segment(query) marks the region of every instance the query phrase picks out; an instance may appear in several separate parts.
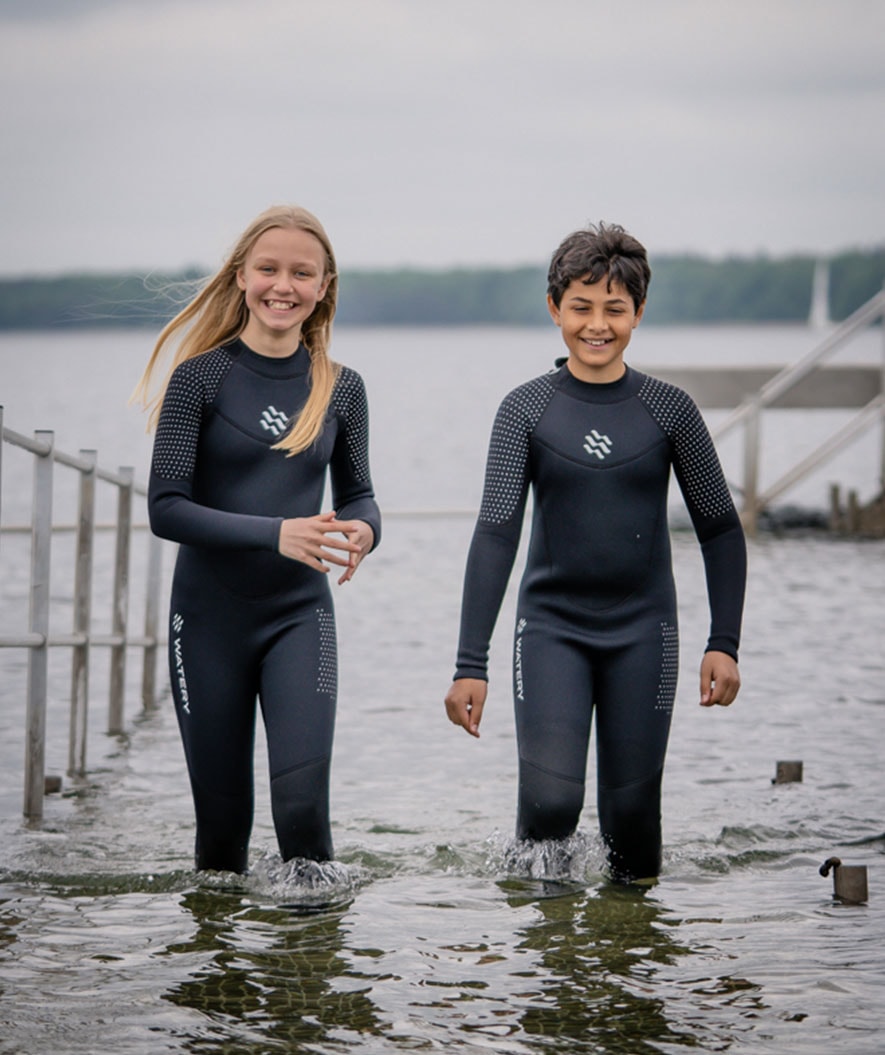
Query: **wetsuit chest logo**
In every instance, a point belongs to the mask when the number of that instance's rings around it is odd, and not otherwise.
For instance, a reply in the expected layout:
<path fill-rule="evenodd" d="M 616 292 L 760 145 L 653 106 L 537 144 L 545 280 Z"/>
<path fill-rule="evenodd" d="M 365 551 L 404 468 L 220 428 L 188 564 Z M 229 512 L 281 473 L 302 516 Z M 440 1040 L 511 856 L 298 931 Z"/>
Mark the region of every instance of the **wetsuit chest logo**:
<path fill-rule="evenodd" d="M 585 436 L 584 450 L 589 454 L 594 456 L 600 460 L 604 460 L 607 455 L 611 453 L 612 447 L 612 440 L 606 434 L 600 434 L 597 430 L 593 429 L 589 434 Z"/>
<path fill-rule="evenodd" d="M 288 421 L 288 416 L 276 409 L 273 405 L 269 405 L 262 413 L 259 420 L 261 428 L 269 432 L 275 437 L 279 437 L 285 432 Z"/>

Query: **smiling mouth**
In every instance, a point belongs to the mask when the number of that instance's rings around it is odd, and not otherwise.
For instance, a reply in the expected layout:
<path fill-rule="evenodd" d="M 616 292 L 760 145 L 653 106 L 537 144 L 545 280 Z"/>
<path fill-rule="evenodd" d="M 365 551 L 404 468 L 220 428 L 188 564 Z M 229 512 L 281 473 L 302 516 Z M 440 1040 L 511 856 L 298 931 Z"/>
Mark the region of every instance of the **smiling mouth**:
<path fill-rule="evenodd" d="M 611 342 L 612 339 L 593 339 L 585 338 L 583 342 L 591 347 L 598 348 L 604 347 Z"/>
<path fill-rule="evenodd" d="M 264 303 L 271 309 L 277 311 L 291 310 L 295 307 L 295 303 L 275 300 L 268 300 Z"/>

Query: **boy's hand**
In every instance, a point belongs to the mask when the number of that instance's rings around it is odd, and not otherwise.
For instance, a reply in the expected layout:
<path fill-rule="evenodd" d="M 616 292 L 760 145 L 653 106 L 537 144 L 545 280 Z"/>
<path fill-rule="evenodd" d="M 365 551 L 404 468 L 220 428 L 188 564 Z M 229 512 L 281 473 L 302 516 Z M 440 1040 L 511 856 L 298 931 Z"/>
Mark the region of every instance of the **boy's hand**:
<path fill-rule="evenodd" d="M 451 722 L 462 727 L 472 736 L 479 738 L 479 727 L 487 694 L 487 682 L 481 679 L 465 678 L 454 681 L 445 699 L 445 704 L 448 717 Z"/>
<path fill-rule="evenodd" d="M 708 651 L 703 658 L 700 674 L 700 705 L 708 707 L 715 705 L 728 706 L 735 700 L 740 687 L 740 676 L 737 664 L 733 658 L 725 653 L 717 651 Z"/>

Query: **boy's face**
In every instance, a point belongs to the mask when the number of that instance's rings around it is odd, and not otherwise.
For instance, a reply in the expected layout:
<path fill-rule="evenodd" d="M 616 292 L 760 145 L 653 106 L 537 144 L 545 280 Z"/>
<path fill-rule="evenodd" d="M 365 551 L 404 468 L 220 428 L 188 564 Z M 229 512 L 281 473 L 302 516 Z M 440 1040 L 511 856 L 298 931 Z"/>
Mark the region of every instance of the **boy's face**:
<path fill-rule="evenodd" d="M 624 352 L 644 311 L 644 303 L 636 310 L 631 296 L 620 283 L 604 278 L 597 283 L 587 284 L 580 279 L 573 280 L 564 292 L 558 308 L 548 294 L 548 309 L 554 322 L 560 329 L 569 353 L 567 365 L 571 373 L 581 381 L 603 383 L 618 380 L 624 373 Z"/>

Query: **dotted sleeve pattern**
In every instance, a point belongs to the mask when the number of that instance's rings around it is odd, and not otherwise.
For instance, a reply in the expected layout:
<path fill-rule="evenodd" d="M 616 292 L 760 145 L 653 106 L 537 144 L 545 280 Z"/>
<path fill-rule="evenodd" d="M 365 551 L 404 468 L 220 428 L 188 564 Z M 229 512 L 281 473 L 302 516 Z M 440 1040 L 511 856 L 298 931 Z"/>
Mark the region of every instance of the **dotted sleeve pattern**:
<path fill-rule="evenodd" d="M 487 462 L 483 496 L 479 516 L 480 524 L 499 525 L 508 522 L 522 505 L 525 493 L 530 437 L 555 391 L 549 377 L 544 375 L 526 383 L 509 394 L 501 404 L 493 427 Z"/>
<path fill-rule="evenodd" d="M 694 402 L 683 390 L 654 378 L 646 377 L 637 395 L 673 445 L 673 465 L 702 549 L 711 617 L 709 634 L 706 650 L 722 651 L 737 659 L 740 637 L 745 590 L 747 561 L 745 537 L 710 435 Z"/>
<path fill-rule="evenodd" d="M 167 480 L 189 479 L 193 474 L 203 414 L 206 407 L 213 402 L 232 364 L 231 356 L 223 349 L 216 349 L 181 363 L 172 374 L 163 401 L 154 444 L 152 470 L 157 477 Z"/>
<path fill-rule="evenodd" d="M 734 505 L 707 427 L 695 403 L 682 389 L 652 377 L 646 377 L 638 396 L 673 445 L 675 465 L 690 511 L 711 519 L 734 514 Z"/>
<path fill-rule="evenodd" d="M 331 410 L 344 419 L 347 448 L 356 479 L 363 483 L 368 483 L 370 479 L 368 452 L 368 406 L 364 384 L 360 374 L 347 367 L 342 367 L 334 387 L 331 399 Z"/>
<path fill-rule="evenodd" d="M 549 377 L 545 375 L 526 383 L 510 393 L 501 404 L 492 431 L 488 456 L 483 498 L 467 559 L 463 586 L 460 633 L 455 677 L 486 679 L 490 641 L 501 606 L 518 547 L 528 486 L 528 467 L 531 436 L 556 391 Z"/>
<path fill-rule="evenodd" d="M 357 519 L 367 522 L 373 531 L 373 549 L 377 547 L 381 536 L 381 513 L 374 498 L 369 461 L 369 420 L 367 396 L 362 378 L 357 372 L 347 367 L 342 367 L 334 386 L 329 411 L 338 419 L 339 433 L 330 463 L 333 503 L 340 519 Z"/>

